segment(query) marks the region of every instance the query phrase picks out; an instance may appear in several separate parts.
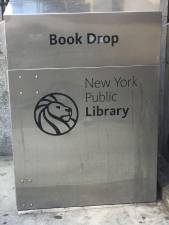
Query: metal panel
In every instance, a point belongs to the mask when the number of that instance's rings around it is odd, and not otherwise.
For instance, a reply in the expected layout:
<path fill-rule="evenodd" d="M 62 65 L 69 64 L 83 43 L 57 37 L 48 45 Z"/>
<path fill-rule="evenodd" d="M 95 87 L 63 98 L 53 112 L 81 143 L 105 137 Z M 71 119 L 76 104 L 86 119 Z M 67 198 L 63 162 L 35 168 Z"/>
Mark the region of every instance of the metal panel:
<path fill-rule="evenodd" d="M 22 70 L 9 72 L 11 105 L 12 113 L 13 133 L 15 164 L 17 202 L 19 210 L 42 208 L 93 205 L 122 203 L 155 201 L 156 197 L 156 165 L 157 143 L 157 114 L 158 92 L 158 67 L 154 66 L 137 66 L 135 67 L 126 67 L 94 68 L 43 70 Z M 60 136 L 54 136 L 48 135 L 37 126 L 34 119 L 34 111 L 37 103 L 43 96 L 57 92 L 65 94 L 72 98 L 76 102 L 79 112 L 79 118 L 77 124 L 71 131 L 64 135 Z M 107 115 L 94 115 L 93 107 L 97 108 L 99 106 L 100 109 L 111 108 L 114 115 L 110 115 L 110 111 L 107 111 Z M 107 93 L 114 95 L 114 98 L 103 100 Z M 49 123 L 45 128 L 45 124 L 41 121 L 44 130 L 50 128 Z M 103 95 L 98 102 L 94 102 L 99 94 Z M 86 93 L 90 93 L 93 97 L 86 98 Z M 123 108 L 128 110 L 125 116 Z M 51 122 L 52 120 L 47 113 L 46 115 Z M 95 87 L 90 87 L 94 81 Z M 41 104 L 46 104 L 44 99 Z M 57 95 L 56 94 L 57 101 L 60 102 Z M 85 111 L 88 107 L 88 113 Z M 116 82 L 120 79 L 120 83 Z"/>
<path fill-rule="evenodd" d="M 102 12 L 123 11 L 151 11 L 160 10 L 160 0 L 134 0 L 136 1 L 130 0 L 104 0 L 104 5 L 102 0 L 63 0 L 65 1 L 59 0 L 51 0 L 53 1 L 45 0 L 10 0 L 10 3 L 6 11 L 6 14 L 21 14 L 54 13 L 64 13 L 69 12 L 67 13 L 78 12 Z"/>
<path fill-rule="evenodd" d="M 7 45 L 8 51 L 8 61 L 9 69 L 24 69 L 41 68 L 76 67 L 114 66 L 125 65 L 146 65 L 159 64 L 160 56 L 160 46 L 159 42 L 160 36 L 160 22 L 161 14 L 158 12 L 154 12 L 146 13 L 121 13 L 109 14 L 105 13 L 87 14 L 40 15 L 24 16 L 6 16 Z M 82 38 L 82 44 L 79 44 L 50 45 L 49 34 L 55 34 L 66 37 L 71 36 L 75 37 L 77 32 Z M 102 38 L 99 45 L 96 40 L 96 42 L 92 44 L 87 44 L 86 41 L 88 33 L 93 33 L 98 36 L 103 34 L 111 36 L 118 35 L 120 40 L 113 47 L 111 43 L 104 44 Z"/>
<path fill-rule="evenodd" d="M 159 12 L 91 13 L 41 14 L 40 9 L 37 15 L 24 15 L 21 8 L 21 15 L 15 14 L 6 15 L 7 46 L 8 52 L 9 80 L 14 152 L 17 201 L 18 210 L 58 207 L 93 205 L 139 202 L 150 202 L 156 200 L 156 169 L 157 147 L 158 94 L 160 46 L 160 19 L 161 15 Z M 76 32 L 82 36 L 82 43 L 78 45 L 50 45 L 49 34 L 65 37 L 76 36 Z M 118 41 L 114 44 L 106 43 L 102 36 L 99 42 L 89 46 L 85 38 L 87 33 L 93 33 L 97 35 L 118 36 Z M 90 12 L 95 12 L 92 8 Z"/>

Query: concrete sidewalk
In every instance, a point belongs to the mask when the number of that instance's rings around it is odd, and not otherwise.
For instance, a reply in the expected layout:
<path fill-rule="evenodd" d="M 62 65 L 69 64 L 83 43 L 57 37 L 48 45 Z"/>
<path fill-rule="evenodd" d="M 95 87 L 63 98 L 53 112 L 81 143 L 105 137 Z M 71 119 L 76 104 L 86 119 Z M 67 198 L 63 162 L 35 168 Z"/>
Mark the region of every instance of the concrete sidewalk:
<path fill-rule="evenodd" d="M 55 224 L 62 225 L 127 225 L 135 225 L 139 224 L 152 225 L 169 225 L 169 214 L 161 202 L 152 204 L 145 204 L 123 205 L 111 206 L 89 207 L 80 208 L 58 209 L 54 209 L 46 211 L 45 212 L 41 211 L 34 212 L 27 214 L 18 215 L 16 208 L 15 197 L 14 179 L 13 170 L 13 163 L 11 159 L 6 157 L 1 157 L 0 160 L 0 225 L 6 224 L 13 225 L 46 225 L 50 224 L 51 225 Z"/>

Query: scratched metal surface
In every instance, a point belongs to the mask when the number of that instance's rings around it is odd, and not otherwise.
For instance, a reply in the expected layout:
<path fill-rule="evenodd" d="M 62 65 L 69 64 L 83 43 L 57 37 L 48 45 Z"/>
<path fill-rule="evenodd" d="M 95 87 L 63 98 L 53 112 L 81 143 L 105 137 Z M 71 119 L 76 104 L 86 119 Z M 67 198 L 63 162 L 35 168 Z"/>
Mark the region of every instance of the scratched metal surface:
<path fill-rule="evenodd" d="M 7 14 L 23 14 L 44 13 L 62 13 L 69 12 L 67 13 L 82 12 L 102 12 L 123 11 L 156 11 L 160 10 L 160 0 L 141 0 L 143 1 L 138 0 L 132 1 L 134 0 L 105 0 L 103 5 L 103 0 L 63 0 L 65 1 L 59 0 L 54 0 L 50 1 L 46 0 L 10 0 L 10 3 L 7 8 L 6 13 Z"/>
<path fill-rule="evenodd" d="M 155 203 L 151 204 L 139 204 L 104 206 L 90 207 L 55 209 L 40 210 L 21 212 L 19 214 L 16 212 L 15 201 L 15 191 L 14 184 L 13 167 L 13 163 L 8 159 L 4 158 L 0 158 L 0 166 L 1 170 L 0 175 L 1 176 L 0 183 L 1 188 L 0 197 L 0 224 L 5 224 L 16 225 L 20 224 L 37 225 L 37 224 L 54 225 L 58 224 L 61 225 L 69 224 L 74 225 L 80 225 L 85 224 L 92 225 L 96 225 L 100 224 L 105 225 L 110 225 L 114 224 L 119 225 L 123 224 L 128 225 L 136 225 L 140 224 L 145 225 L 150 225 L 150 220 L 152 225 L 169 225 L 168 211 L 167 210 L 162 202 Z"/>
<path fill-rule="evenodd" d="M 158 97 L 158 66 L 138 66 L 134 67 L 114 68 L 115 67 L 105 68 L 89 69 L 89 68 L 65 70 L 23 70 L 9 71 L 11 107 L 12 111 L 13 137 L 16 181 L 17 201 L 19 210 L 42 208 L 94 205 L 122 203 L 143 202 L 156 201 L 156 168 L 157 146 L 157 119 Z M 36 125 L 34 119 L 34 108 L 39 99 L 45 95 L 56 91 L 64 93 L 73 98 L 77 105 L 79 110 L 79 119 L 77 124 L 71 132 L 65 135 L 59 137 L 47 135 L 40 130 Z M 114 76 L 117 78 L 131 79 L 131 74 L 133 74 L 137 80 L 138 87 L 122 88 L 117 88 L 115 84 L 110 87 L 106 87 L 106 91 L 118 93 L 118 102 L 88 103 L 84 102 L 85 95 L 84 78 L 99 80 L 103 79 L 114 81 Z M 129 107 L 130 111 L 126 117 L 122 118 L 123 115 L 118 116 L 86 117 L 85 110 L 86 104 L 89 108 L 91 114 L 93 105 L 98 105 L 103 108 L 110 107 Z M 98 93 L 96 89 L 88 88 L 94 94 Z M 98 89 L 104 93 L 105 88 Z M 36 73 L 39 78 L 34 78 Z"/>
<path fill-rule="evenodd" d="M 114 66 L 137 65 L 158 65 L 160 60 L 160 43 L 159 41 L 161 32 L 160 27 L 161 12 L 148 12 L 128 13 L 109 13 L 71 14 L 41 15 L 35 16 L 27 15 L 23 16 L 18 15 L 14 16 L 10 15 L 5 16 L 6 24 L 8 58 L 8 66 L 9 70 L 17 69 L 48 68 L 81 67 Z M 96 35 L 107 34 L 110 36 L 118 34 L 119 38 L 119 42 L 112 47 L 111 44 L 99 44 L 87 45 L 85 37 L 87 33 L 93 33 L 93 31 Z M 83 44 L 69 45 L 68 44 L 51 46 L 49 43 L 49 34 L 55 34 L 66 37 L 70 35 L 75 36 L 75 33 L 79 33 L 83 38 Z"/>
<path fill-rule="evenodd" d="M 138 202 L 148 202 L 156 200 L 156 179 L 158 92 L 160 50 L 160 22 L 161 14 L 157 12 L 124 12 L 122 13 L 104 13 L 40 15 L 17 15 L 9 14 L 5 16 L 6 23 L 9 70 L 9 77 L 11 104 L 16 186 L 18 210 L 58 207 L 93 205 Z M 79 111 L 79 119 L 75 128 L 64 136 L 54 137 L 43 133 L 36 125 L 34 118 L 35 105 L 40 98 L 52 92 L 59 92 L 71 96 L 77 104 Z M 118 92 L 118 102 L 107 102 L 108 107 L 130 107 L 129 113 L 126 118 L 105 116 L 101 117 L 85 117 L 85 93 L 84 80 L 85 76 L 96 79 L 111 79 L 115 76 L 130 80 L 134 75 L 138 80 L 138 87 L 125 89 L 112 86 L 105 89 L 110 92 Z M 86 45 L 76 48 L 49 46 L 48 37 L 49 33 L 58 32 L 65 35 L 68 31 L 73 33 L 77 31 L 84 33 L 90 31 L 98 33 L 118 33 L 121 39 L 120 44 L 115 47 L 104 45 L 90 47 Z M 100 102 L 100 107 L 107 107 L 105 103 Z M 93 108 L 91 102 L 88 107 Z"/>

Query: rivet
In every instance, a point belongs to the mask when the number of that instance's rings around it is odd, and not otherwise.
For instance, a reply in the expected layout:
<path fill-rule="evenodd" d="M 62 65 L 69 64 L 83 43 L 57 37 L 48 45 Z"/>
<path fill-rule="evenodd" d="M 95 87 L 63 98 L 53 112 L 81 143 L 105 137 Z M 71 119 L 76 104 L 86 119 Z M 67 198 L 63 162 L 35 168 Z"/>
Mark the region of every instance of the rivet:
<path fill-rule="evenodd" d="M 23 202 L 22 207 L 25 207 L 25 203 L 24 204 Z"/>
<path fill-rule="evenodd" d="M 30 203 L 30 207 L 34 206 L 32 205 L 34 204 Z"/>
<path fill-rule="evenodd" d="M 24 180 L 22 179 L 19 181 L 22 183 L 24 183 Z"/>
<path fill-rule="evenodd" d="M 23 76 L 19 75 L 19 79 L 23 78 L 21 77 Z"/>
<path fill-rule="evenodd" d="M 32 179 L 28 179 L 28 182 L 32 182 Z"/>
<path fill-rule="evenodd" d="M 18 93 L 21 95 L 24 93 L 21 91 Z"/>
<path fill-rule="evenodd" d="M 39 91 L 37 89 L 36 94 L 39 94 Z"/>
<path fill-rule="evenodd" d="M 37 73 L 35 76 L 35 79 L 39 78 L 38 77 Z"/>

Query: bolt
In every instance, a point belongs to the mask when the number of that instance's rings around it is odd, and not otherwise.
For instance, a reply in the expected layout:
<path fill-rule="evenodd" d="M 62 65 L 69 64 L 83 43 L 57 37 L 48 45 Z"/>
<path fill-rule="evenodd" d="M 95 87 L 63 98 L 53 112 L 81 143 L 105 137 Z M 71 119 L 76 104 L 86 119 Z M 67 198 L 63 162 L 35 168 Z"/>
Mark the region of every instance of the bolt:
<path fill-rule="evenodd" d="M 37 73 L 35 76 L 35 79 L 39 78 L 38 77 Z"/>

